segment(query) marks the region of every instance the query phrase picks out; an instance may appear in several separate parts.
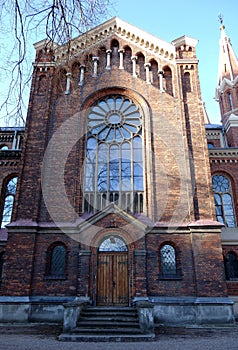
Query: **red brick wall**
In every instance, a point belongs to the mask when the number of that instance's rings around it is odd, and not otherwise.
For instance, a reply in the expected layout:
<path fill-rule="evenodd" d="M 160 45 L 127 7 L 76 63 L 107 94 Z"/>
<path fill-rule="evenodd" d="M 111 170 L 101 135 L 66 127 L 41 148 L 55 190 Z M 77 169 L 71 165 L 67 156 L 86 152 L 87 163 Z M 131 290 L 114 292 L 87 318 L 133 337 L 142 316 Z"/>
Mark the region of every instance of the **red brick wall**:
<path fill-rule="evenodd" d="M 93 295 L 96 252 L 94 247 L 91 257 L 89 250 L 91 240 L 85 243 L 85 253 L 79 262 L 79 243 L 63 234 L 47 232 L 50 221 L 74 222 L 81 213 L 82 207 L 82 184 L 87 110 L 95 100 L 109 94 L 123 94 L 136 101 L 144 111 L 145 182 L 146 202 L 146 215 L 154 222 L 161 221 L 169 225 L 178 225 L 200 219 L 214 219 L 214 210 L 207 147 L 205 135 L 203 108 L 201 101 L 197 62 L 186 68 L 183 64 L 171 65 L 173 80 L 173 96 L 159 91 L 158 87 L 147 83 L 139 77 L 134 79 L 129 71 L 118 69 L 118 55 L 113 55 L 111 70 L 104 70 L 102 62 L 99 63 L 98 78 L 92 78 L 92 63 L 88 55 L 97 56 L 99 47 L 94 45 L 93 50 L 78 58 L 78 63 L 86 63 L 85 81 L 81 88 L 77 83 L 78 75 L 75 71 L 75 60 L 67 66 L 63 64 L 57 67 L 49 66 L 46 70 L 39 65 L 35 67 L 29 105 L 22 173 L 19 183 L 18 202 L 15 218 L 23 227 L 36 223 L 44 223 L 45 231 L 11 233 L 7 248 L 4 293 L 8 295 L 78 295 L 85 295 L 87 291 L 87 279 L 89 292 Z M 152 295 L 184 296 L 193 295 L 208 296 L 225 295 L 226 291 L 222 279 L 220 242 L 218 235 L 206 233 L 196 236 L 195 243 L 191 241 L 191 235 L 175 233 L 171 234 L 148 235 L 146 242 L 142 234 L 147 225 L 134 225 L 118 214 L 106 215 L 97 222 L 99 236 L 113 229 L 127 237 L 132 249 L 130 255 L 131 297 L 137 294 L 146 295 L 147 291 Z M 56 241 L 64 242 L 67 249 L 68 275 L 66 280 L 54 281 L 45 278 L 45 255 L 49 245 Z M 159 279 L 158 250 L 164 240 L 172 240 L 178 249 L 182 278 L 172 282 Z M 56 135 L 61 135 L 60 142 L 54 145 L 48 161 L 45 165 L 47 184 L 47 209 L 41 191 L 42 164 L 48 142 Z M 71 70 L 71 64 L 74 66 L 70 95 L 65 95 L 65 72 Z M 192 51 L 180 52 L 180 56 L 189 60 L 195 58 L 194 48 Z M 185 74 L 188 69 L 190 73 L 191 91 L 185 91 L 188 84 Z M 110 49 L 112 37 L 99 45 Z M 69 152 L 65 152 L 71 140 L 76 140 Z M 132 54 L 138 53 L 138 48 L 131 44 Z M 146 61 L 152 59 L 154 55 L 143 52 L 147 56 Z M 126 43 L 119 39 L 119 47 L 123 47 Z M 58 177 L 59 173 L 63 179 L 63 189 Z M 140 55 L 141 66 L 144 56 Z M 47 55 L 47 63 L 51 59 Z M 167 60 L 162 63 L 167 65 Z"/>

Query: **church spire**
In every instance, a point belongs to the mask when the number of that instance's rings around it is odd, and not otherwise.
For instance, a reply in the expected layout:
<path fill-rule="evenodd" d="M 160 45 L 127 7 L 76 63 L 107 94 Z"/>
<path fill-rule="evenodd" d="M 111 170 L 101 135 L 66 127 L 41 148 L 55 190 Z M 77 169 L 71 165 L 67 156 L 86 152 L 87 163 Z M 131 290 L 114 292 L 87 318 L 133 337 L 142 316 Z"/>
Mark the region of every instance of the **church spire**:
<path fill-rule="evenodd" d="M 225 135 L 226 133 L 227 144 L 232 147 L 238 147 L 238 61 L 234 51 L 232 47 L 230 39 L 227 35 L 225 31 L 225 27 L 223 24 L 223 20 L 221 15 L 219 18 L 221 25 L 220 27 L 221 35 L 219 43 L 220 47 L 219 59 L 218 74 L 218 82 L 216 90 L 216 98 L 219 102 L 221 115 L 221 120 L 224 127 Z"/>
<path fill-rule="evenodd" d="M 223 24 L 223 19 L 221 15 L 219 15 L 219 20 L 221 24 L 220 29 L 221 34 L 219 43 L 220 47 L 219 59 L 218 72 L 218 86 L 221 86 L 222 83 L 225 78 L 233 82 L 234 80 L 238 75 L 238 61 L 232 46 L 231 43 L 230 39 L 227 35 L 225 31 L 225 27 Z"/>

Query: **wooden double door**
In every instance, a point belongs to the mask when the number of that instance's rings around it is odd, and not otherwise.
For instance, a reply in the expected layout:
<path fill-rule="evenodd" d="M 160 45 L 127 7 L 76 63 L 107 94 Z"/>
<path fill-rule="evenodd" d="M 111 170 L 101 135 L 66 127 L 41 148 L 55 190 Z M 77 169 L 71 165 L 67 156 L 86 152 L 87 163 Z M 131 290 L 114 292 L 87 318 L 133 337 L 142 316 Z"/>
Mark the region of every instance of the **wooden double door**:
<path fill-rule="evenodd" d="M 97 296 L 96 298 L 98 306 L 108 305 L 121 306 L 127 306 L 129 301 L 128 266 L 128 252 L 99 252 L 98 255 L 97 283 Z"/>

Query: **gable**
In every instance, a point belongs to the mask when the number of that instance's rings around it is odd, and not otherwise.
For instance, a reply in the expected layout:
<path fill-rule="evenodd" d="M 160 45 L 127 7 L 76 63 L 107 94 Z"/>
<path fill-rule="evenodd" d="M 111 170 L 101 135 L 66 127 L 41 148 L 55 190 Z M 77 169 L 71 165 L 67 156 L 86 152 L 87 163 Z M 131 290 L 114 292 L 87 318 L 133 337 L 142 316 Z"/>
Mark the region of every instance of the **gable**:
<path fill-rule="evenodd" d="M 147 33 L 140 29 L 116 17 L 96 27 L 84 34 L 74 39 L 70 43 L 70 47 L 67 44 L 56 48 L 55 55 L 56 64 L 60 64 L 65 61 L 70 48 L 70 58 L 72 60 L 83 54 L 83 55 L 88 51 L 92 51 L 109 40 L 117 39 L 124 44 L 119 47 L 127 46 L 125 45 L 133 46 L 135 52 L 143 52 L 147 57 L 153 56 L 157 57 L 157 59 L 175 63 L 175 46 L 152 35 Z"/>

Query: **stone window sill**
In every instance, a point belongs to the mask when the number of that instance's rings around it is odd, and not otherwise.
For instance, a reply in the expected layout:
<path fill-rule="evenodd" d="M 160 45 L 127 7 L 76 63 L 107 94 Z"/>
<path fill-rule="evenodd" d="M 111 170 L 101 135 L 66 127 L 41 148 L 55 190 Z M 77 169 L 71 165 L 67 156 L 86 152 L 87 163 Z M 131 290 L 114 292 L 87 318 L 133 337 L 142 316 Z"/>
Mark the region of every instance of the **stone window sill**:
<path fill-rule="evenodd" d="M 159 275 L 159 280 L 182 280 L 182 275 Z"/>
<path fill-rule="evenodd" d="M 45 276 L 44 279 L 47 280 L 65 280 L 68 278 L 65 276 Z"/>

